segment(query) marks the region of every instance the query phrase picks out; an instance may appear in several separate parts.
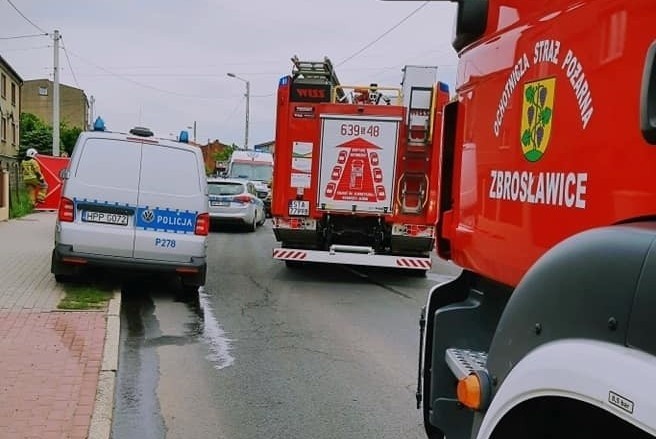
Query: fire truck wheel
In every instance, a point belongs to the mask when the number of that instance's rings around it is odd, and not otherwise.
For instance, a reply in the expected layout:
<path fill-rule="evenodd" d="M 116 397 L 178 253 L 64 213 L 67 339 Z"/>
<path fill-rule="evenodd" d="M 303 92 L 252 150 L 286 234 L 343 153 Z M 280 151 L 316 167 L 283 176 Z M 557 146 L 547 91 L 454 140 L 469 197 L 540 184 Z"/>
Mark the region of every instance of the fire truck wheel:
<path fill-rule="evenodd" d="M 406 271 L 410 272 L 408 274 L 413 277 L 424 278 L 427 276 L 428 271 L 426 270 L 411 269 Z"/>
<path fill-rule="evenodd" d="M 302 262 L 299 261 L 285 260 L 285 264 L 287 268 L 296 269 L 300 268 L 302 266 Z"/>

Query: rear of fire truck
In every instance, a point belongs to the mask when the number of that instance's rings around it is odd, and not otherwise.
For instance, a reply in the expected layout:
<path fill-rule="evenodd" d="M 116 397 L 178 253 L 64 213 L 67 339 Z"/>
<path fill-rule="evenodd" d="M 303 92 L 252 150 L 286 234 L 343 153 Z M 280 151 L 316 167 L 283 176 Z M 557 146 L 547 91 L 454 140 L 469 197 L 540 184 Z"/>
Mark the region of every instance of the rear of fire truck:
<path fill-rule="evenodd" d="M 454 47 L 460 57 L 455 99 L 444 108 L 437 248 L 439 255 L 463 267 L 462 275 L 431 290 L 420 321 L 421 345 L 417 401 L 423 408 L 424 423 L 429 438 L 652 438 L 656 436 L 656 190 L 653 181 L 656 156 L 656 3 L 652 0 L 458 0 Z"/>
<path fill-rule="evenodd" d="M 306 262 L 332 263 L 403 268 L 425 273 L 431 266 L 430 254 L 434 248 L 437 207 L 440 124 L 434 122 L 441 120 L 440 108 L 448 101 L 448 88 L 437 81 L 436 67 L 406 66 L 401 89 L 375 85 L 345 86 L 340 84 L 330 60 L 303 61 L 294 56 L 291 75 L 283 77 L 279 82 L 271 211 L 275 236 L 280 245 L 273 249 L 273 257 L 293 267 Z"/>

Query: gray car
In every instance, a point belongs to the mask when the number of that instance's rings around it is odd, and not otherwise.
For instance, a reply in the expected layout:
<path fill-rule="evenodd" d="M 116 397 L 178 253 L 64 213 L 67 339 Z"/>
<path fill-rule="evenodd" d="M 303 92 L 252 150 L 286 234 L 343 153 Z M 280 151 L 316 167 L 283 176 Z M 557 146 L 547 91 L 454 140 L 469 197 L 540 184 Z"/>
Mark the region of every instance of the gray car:
<path fill-rule="evenodd" d="M 208 179 L 209 205 L 209 214 L 212 225 L 231 223 L 246 226 L 251 233 L 256 230 L 257 226 L 264 224 L 265 220 L 264 204 L 262 200 L 257 196 L 257 192 L 253 183 L 249 181 L 234 179 Z"/>

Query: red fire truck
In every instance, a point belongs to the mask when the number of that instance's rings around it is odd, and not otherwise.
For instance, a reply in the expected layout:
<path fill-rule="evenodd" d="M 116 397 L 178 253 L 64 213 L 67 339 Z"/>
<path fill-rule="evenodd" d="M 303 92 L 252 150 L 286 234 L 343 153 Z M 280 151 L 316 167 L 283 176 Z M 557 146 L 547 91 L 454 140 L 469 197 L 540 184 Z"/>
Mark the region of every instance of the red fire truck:
<path fill-rule="evenodd" d="M 436 67 L 406 66 L 401 88 L 380 87 L 375 84 L 351 87 L 340 85 L 329 58 L 319 61 L 303 61 L 293 56 L 292 74 L 280 79 L 277 100 L 277 113 L 271 212 L 275 236 L 280 245 L 273 249 L 273 257 L 293 266 L 306 262 L 317 262 L 404 268 L 424 274 L 431 266 L 430 253 L 434 250 L 441 134 L 441 110 L 449 98 L 447 86 L 436 81 Z"/>
<path fill-rule="evenodd" d="M 656 158 L 656 2 L 649 0 L 458 0 L 454 46 L 460 57 L 456 88 L 457 97 L 444 108 L 437 249 L 440 255 L 464 267 L 460 276 L 431 290 L 419 324 L 422 332 L 418 402 L 423 404 L 424 423 L 429 438 L 652 438 L 656 436 L 656 191 L 653 180 Z"/>

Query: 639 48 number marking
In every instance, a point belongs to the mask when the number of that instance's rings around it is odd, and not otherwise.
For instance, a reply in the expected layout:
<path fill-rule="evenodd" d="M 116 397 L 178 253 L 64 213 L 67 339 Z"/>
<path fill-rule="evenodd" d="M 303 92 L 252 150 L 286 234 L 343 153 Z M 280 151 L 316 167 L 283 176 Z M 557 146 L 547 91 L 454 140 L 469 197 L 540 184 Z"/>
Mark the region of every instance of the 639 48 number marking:
<path fill-rule="evenodd" d="M 378 137 L 380 134 L 380 125 L 371 125 L 345 124 L 340 125 L 340 134 L 344 136 L 353 136 L 368 135 L 372 137 Z"/>

